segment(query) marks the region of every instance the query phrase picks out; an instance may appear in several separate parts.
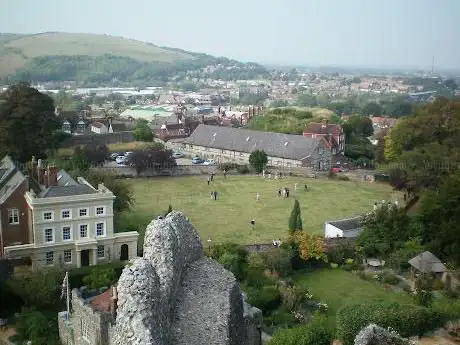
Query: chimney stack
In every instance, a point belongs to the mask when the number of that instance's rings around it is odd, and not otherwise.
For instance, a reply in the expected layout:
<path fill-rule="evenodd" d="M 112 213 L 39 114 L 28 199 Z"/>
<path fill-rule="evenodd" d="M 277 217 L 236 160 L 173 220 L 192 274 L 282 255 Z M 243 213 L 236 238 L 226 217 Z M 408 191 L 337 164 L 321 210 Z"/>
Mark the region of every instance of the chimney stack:
<path fill-rule="evenodd" d="M 32 164 L 31 168 L 31 172 L 32 178 L 37 178 L 37 162 L 35 156 L 32 156 L 31 164 Z"/>
<path fill-rule="evenodd" d="M 43 182 L 42 182 L 45 186 L 47 189 L 49 186 L 49 181 L 48 174 L 48 170 L 45 169 L 44 172 L 43 178 Z"/>
<path fill-rule="evenodd" d="M 44 184 L 44 174 L 43 163 L 42 159 L 38 159 L 37 168 L 37 173 L 36 171 L 37 176 L 37 180 L 39 184 Z"/>
<path fill-rule="evenodd" d="M 48 178 L 48 186 L 57 186 L 57 180 L 58 170 L 56 166 L 52 165 L 48 166 L 47 176 Z"/>

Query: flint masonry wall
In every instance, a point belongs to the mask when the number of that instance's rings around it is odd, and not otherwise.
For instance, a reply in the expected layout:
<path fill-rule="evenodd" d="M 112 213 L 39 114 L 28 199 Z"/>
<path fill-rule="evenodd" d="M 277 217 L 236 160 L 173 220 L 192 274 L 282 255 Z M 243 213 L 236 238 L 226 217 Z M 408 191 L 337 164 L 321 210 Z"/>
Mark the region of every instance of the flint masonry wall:
<path fill-rule="evenodd" d="M 197 232 L 182 213 L 174 211 L 164 219 L 152 221 L 147 227 L 144 243 L 144 257 L 135 260 L 125 268 L 118 283 L 118 308 L 116 322 L 111 329 L 111 345 L 118 345 L 256 345 L 260 344 L 260 334 L 256 336 L 261 321 L 261 311 L 255 312 L 256 318 L 244 312 L 244 303 L 239 285 L 232 273 L 216 262 L 203 256 L 202 246 Z"/>

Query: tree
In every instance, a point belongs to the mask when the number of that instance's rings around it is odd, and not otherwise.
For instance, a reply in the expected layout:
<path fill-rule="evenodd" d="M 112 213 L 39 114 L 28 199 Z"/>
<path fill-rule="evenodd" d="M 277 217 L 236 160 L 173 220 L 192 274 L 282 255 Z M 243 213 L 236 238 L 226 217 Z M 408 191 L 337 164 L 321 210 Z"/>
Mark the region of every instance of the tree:
<path fill-rule="evenodd" d="M 152 142 L 154 137 L 153 133 L 151 129 L 148 124 L 148 121 L 144 119 L 137 119 L 135 123 L 133 131 L 133 135 L 136 141 Z"/>
<path fill-rule="evenodd" d="M 294 204 L 289 220 L 289 229 L 290 233 L 292 233 L 298 230 L 302 230 L 303 228 L 301 216 L 301 213 L 299 201 L 296 198 Z"/>
<path fill-rule="evenodd" d="M 364 254 L 369 257 L 384 258 L 395 250 L 403 247 L 404 243 L 410 239 L 415 238 L 419 235 L 418 231 L 418 227 L 414 227 L 409 216 L 407 216 L 404 209 L 400 208 L 393 204 L 383 204 L 378 207 L 377 210 L 366 215 L 362 221 L 362 230 L 357 239 L 357 244 L 361 247 Z"/>
<path fill-rule="evenodd" d="M 420 204 L 420 220 L 422 224 L 422 243 L 430 249 L 434 254 L 447 261 L 452 261 L 453 263 L 460 264 L 460 238 L 458 237 L 456 224 L 460 221 L 460 173 L 457 172 L 443 182 L 437 190 L 428 190 L 422 193 Z"/>
<path fill-rule="evenodd" d="M 0 97 L 0 157 L 8 154 L 20 161 L 24 162 L 29 160 L 33 156 L 40 157 L 44 157 L 47 150 L 57 148 L 59 144 L 57 134 L 60 131 L 61 125 L 59 118 L 55 116 L 54 111 L 55 111 L 53 99 L 49 96 L 38 91 L 27 84 L 22 83 L 9 87 Z"/>
<path fill-rule="evenodd" d="M 129 185 L 122 180 L 118 179 L 113 175 L 109 173 L 92 170 L 88 170 L 84 175 L 88 182 L 97 187 L 99 183 L 103 183 L 115 196 L 113 208 L 114 208 L 114 212 L 119 214 L 123 211 L 128 211 L 132 207 L 134 203 L 134 199 L 132 191 Z"/>
<path fill-rule="evenodd" d="M 172 157 L 172 150 L 166 150 L 162 148 L 155 147 L 153 148 L 147 148 L 142 150 L 134 151 L 129 159 L 129 163 L 135 167 L 137 174 L 139 174 L 147 168 L 159 169 L 162 168 L 173 168 L 177 166 L 176 160 Z"/>
<path fill-rule="evenodd" d="M 60 342 L 55 322 L 57 322 L 54 318 L 50 319 L 42 312 L 31 309 L 25 309 L 17 317 L 15 325 L 15 329 L 16 333 L 13 337 L 14 342 L 18 344 L 25 344 L 30 341 L 33 345 L 59 345 Z"/>
<path fill-rule="evenodd" d="M 84 146 L 83 150 L 83 154 L 85 158 L 85 160 L 91 164 L 98 165 L 104 163 L 108 156 L 109 152 L 107 145 L 89 144 Z"/>
<path fill-rule="evenodd" d="M 56 306 L 59 301 L 60 287 L 64 274 L 59 269 L 41 269 L 43 270 L 29 272 L 25 275 L 21 276 L 14 276 L 7 281 L 7 285 L 11 291 L 12 291 L 22 299 L 26 307 L 35 307 L 40 309 L 44 309 Z"/>
<path fill-rule="evenodd" d="M 432 292 L 433 284 L 433 279 L 431 275 L 426 273 L 419 273 L 415 281 L 415 300 L 418 305 L 425 307 L 430 307 L 433 301 L 434 297 Z"/>
<path fill-rule="evenodd" d="M 268 162 L 268 158 L 266 153 L 262 150 L 256 150 L 250 153 L 249 161 L 250 165 L 254 168 L 257 173 L 261 173 L 262 171 L 265 167 Z"/>
<path fill-rule="evenodd" d="M 375 160 L 380 163 L 385 162 L 385 137 L 386 137 L 388 133 L 388 129 L 385 128 L 378 132 L 376 139 L 377 139 L 377 144 L 375 150 Z"/>
<path fill-rule="evenodd" d="M 382 113 L 382 109 L 380 105 L 376 102 L 369 102 L 363 107 L 362 112 L 365 115 L 371 115 L 380 116 Z"/>
<path fill-rule="evenodd" d="M 294 244 L 298 249 L 298 253 L 300 258 L 305 261 L 314 260 L 320 260 L 327 261 L 327 257 L 325 251 L 324 237 L 318 235 L 314 235 L 303 231 L 297 230 L 291 234 L 290 238 L 290 242 Z"/>

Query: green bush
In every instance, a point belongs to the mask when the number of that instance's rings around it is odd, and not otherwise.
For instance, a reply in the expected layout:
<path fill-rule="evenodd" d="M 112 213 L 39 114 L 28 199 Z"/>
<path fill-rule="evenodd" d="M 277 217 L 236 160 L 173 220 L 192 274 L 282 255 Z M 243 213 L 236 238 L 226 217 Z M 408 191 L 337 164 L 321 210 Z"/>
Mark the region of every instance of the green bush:
<path fill-rule="evenodd" d="M 91 273 L 83 278 L 83 283 L 90 289 L 99 289 L 103 287 L 109 287 L 113 284 L 117 282 L 118 278 L 114 269 L 112 268 L 101 268 L 97 266 L 91 272 Z"/>
<path fill-rule="evenodd" d="M 217 169 L 221 171 L 229 171 L 237 169 L 239 165 L 235 163 L 227 162 L 225 163 L 220 163 L 217 165 Z"/>
<path fill-rule="evenodd" d="M 249 174 L 250 172 L 250 170 L 248 166 L 246 165 L 241 165 L 237 167 L 237 172 L 240 174 Z"/>
<path fill-rule="evenodd" d="M 327 325 L 326 321 L 323 317 L 315 316 L 311 322 L 304 326 L 288 329 L 280 330 L 276 332 L 268 344 L 271 345 L 330 345 L 333 339 L 333 333 Z"/>
<path fill-rule="evenodd" d="M 263 270 L 267 269 L 273 272 L 277 272 L 282 276 L 286 276 L 292 273 L 292 269 L 290 253 L 286 250 L 282 248 L 274 248 L 269 250 L 262 252 L 252 254 L 249 258 L 249 265 L 254 268 L 258 267 L 257 268 L 263 271 Z"/>
<path fill-rule="evenodd" d="M 14 335 L 12 340 L 17 344 L 25 344 L 29 341 L 35 345 L 59 345 L 60 343 L 58 332 L 57 321 L 54 316 L 52 317 L 41 312 L 32 309 L 30 310 L 24 310 L 19 314 L 17 315 L 15 325 L 16 334 Z"/>
<path fill-rule="evenodd" d="M 370 274 L 363 271 L 360 271 L 356 272 L 357 276 L 362 279 L 368 281 L 369 281 L 373 279 L 373 276 Z"/>
<path fill-rule="evenodd" d="M 348 305 L 344 307 L 337 312 L 336 331 L 337 337 L 342 340 L 344 345 L 353 345 L 354 339 L 361 329 L 371 323 L 375 323 L 385 328 L 390 327 L 397 331 L 402 337 L 408 337 L 417 335 L 419 336 L 442 325 L 445 320 L 442 314 L 427 308 L 412 305 L 390 304 L 382 303 L 380 304 L 358 305 Z"/>
<path fill-rule="evenodd" d="M 71 288 L 78 288 L 85 285 L 84 281 L 84 277 L 85 277 L 91 274 L 91 272 L 97 268 L 100 269 L 109 268 L 114 270 L 117 281 L 121 274 L 123 269 L 126 265 L 126 263 L 120 262 L 114 262 L 112 263 L 94 266 L 90 266 L 78 268 L 75 268 L 69 271 L 69 284 Z"/>
<path fill-rule="evenodd" d="M 280 290 L 282 298 L 282 302 L 283 306 L 289 310 L 296 310 L 303 301 L 305 298 L 305 291 L 294 286 L 295 287 L 281 287 Z"/>
<path fill-rule="evenodd" d="M 291 311 L 286 308 L 282 307 L 274 311 L 269 315 L 265 317 L 264 318 L 264 324 L 269 327 L 273 326 L 280 327 L 292 327 L 297 324 L 298 324 L 298 321 Z"/>
<path fill-rule="evenodd" d="M 212 246 L 210 254 L 211 258 L 216 260 L 223 265 L 227 269 L 231 271 L 239 281 L 243 280 L 245 276 L 245 272 L 247 261 L 248 254 L 245 248 L 237 244 L 231 243 L 225 243 Z"/>
<path fill-rule="evenodd" d="M 378 275 L 379 278 L 378 278 L 380 282 L 391 285 L 397 285 L 402 280 L 390 271 L 386 270 L 385 270 Z"/>
<path fill-rule="evenodd" d="M 277 287 L 273 285 L 267 285 L 259 288 L 253 287 L 248 287 L 246 291 L 248 303 L 260 309 L 265 313 L 269 312 L 278 308 L 281 304 L 281 295 Z"/>

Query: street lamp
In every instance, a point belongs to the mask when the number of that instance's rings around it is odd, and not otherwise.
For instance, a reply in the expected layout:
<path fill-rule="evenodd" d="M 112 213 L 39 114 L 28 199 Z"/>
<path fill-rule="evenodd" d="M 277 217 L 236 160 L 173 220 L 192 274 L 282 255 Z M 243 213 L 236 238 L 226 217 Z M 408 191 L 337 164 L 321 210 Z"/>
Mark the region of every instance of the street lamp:
<path fill-rule="evenodd" d="M 211 253 L 211 246 L 212 240 L 210 238 L 207 240 L 208 244 L 208 250 L 210 256 Z"/>

